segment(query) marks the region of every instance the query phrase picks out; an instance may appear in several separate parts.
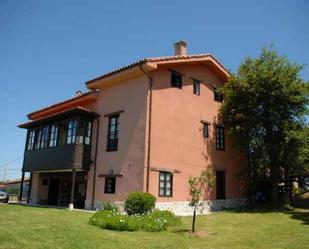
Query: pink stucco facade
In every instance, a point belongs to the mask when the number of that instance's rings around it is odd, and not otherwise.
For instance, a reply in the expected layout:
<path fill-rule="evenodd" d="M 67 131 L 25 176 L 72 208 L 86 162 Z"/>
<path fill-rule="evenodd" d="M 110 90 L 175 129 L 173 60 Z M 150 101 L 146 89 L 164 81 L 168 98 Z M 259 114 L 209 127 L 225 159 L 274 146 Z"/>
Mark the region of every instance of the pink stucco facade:
<path fill-rule="evenodd" d="M 78 105 L 97 113 L 99 117 L 94 120 L 92 130 L 91 157 L 94 162 L 91 166 L 85 177 L 87 181 L 86 196 L 86 203 L 105 201 L 123 202 L 131 191 L 147 191 L 157 197 L 157 202 L 183 202 L 188 200 L 188 181 L 190 177 L 199 175 L 202 170 L 211 167 L 216 171 L 225 171 L 225 199 L 244 199 L 247 195 L 247 186 L 248 180 L 246 153 L 234 150 L 232 139 L 225 131 L 225 150 L 216 150 L 216 138 L 215 129 L 216 125 L 224 126 L 223 122 L 218 115 L 221 103 L 214 100 L 214 88 L 220 88 L 227 80 L 221 72 L 221 64 L 207 56 L 195 58 L 188 57 L 172 59 L 168 63 L 159 61 L 154 65 L 153 61 L 126 68 L 110 75 L 92 81 L 88 88 L 97 90 L 97 97 L 95 101 L 81 102 Z M 118 151 L 107 152 L 108 114 L 119 111 L 119 126 Z M 159 172 L 166 172 L 172 173 L 172 196 L 166 197 L 159 197 Z M 40 185 L 39 173 L 33 173 L 31 196 L 47 195 L 46 188 Z M 104 193 L 105 178 L 108 174 L 116 176 L 115 193 L 111 194 Z M 182 73 L 182 88 L 171 87 L 171 71 Z M 199 95 L 193 94 L 193 79 L 197 79 L 201 82 Z M 216 200 L 216 188 L 212 188 L 205 196 L 205 200 Z M 209 123 L 209 138 L 203 138 L 203 122 Z M 150 90 L 150 80 L 153 86 Z"/>

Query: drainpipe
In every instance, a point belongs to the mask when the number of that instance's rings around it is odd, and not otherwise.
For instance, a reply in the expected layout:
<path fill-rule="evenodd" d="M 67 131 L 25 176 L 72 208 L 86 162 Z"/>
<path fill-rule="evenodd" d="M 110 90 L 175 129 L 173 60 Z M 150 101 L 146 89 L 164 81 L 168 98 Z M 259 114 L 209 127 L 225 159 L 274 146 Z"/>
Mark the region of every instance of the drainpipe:
<path fill-rule="evenodd" d="M 100 117 L 98 117 L 97 120 L 97 128 L 96 137 L 95 154 L 94 162 L 93 177 L 92 192 L 91 209 L 94 210 L 95 191 L 96 175 L 97 162 L 98 146 L 99 135 L 100 121 Z"/>
<path fill-rule="evenodd" d="M 153 79 L 148 72 L 143 69 L 143 64 L 140 64 L 139 66 L 141 71 L 148 77 L 149 81 L 149 100 L 148 111 L 149 115 L 148 122 L 148 140 L 147 159 L 147 167 L 146 186 L 146 192 L 149 192 L 149 185 L 150 167 L 150 155 L 151 137 L 151 128 L 152 110 L 152 95 Z"/>

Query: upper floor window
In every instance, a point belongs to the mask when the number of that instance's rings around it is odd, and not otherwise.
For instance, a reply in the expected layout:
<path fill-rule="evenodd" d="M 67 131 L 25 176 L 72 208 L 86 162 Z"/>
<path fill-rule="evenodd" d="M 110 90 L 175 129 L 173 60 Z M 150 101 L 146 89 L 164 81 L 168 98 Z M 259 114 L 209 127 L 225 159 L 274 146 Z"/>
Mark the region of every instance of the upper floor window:
<path fill-rule="evenodd" d="M 219 102 L 223 102 L 223 94 L 219 92 L 217 88 L 214 88 L 214 100 Z"/>
<path fill-rule="evenodd" d="M 91 133 L 91 123 L 92 122 L 88 121 L 81 120 L 79 124 L 79 130 L 78 143 L 83 144 L 90 145 Z"/>
<path fill-rule="evenodd" d="M 46 148 L 48 144 L 48 135 L 49 127 L 43 127 L 41 128 L 36 130 L 35 133 L 36 134 L 35 139 L 35 149 L 39 149 Z"/>
<path fill-rule="evenodd" d="M 58 132 L 58 126 L 56 125 L 52 125 L 50 130 L 50 134 L 49 147 L 55 147 L 57 146 Z"/>
<path fill-rule="evenodd" d="M 61 145 L 61 146 L 66 144 L 66 137 L 67 131 L 67 127 L 66 123 L 59 123 L 58 126 L 58 132 L 59 136 L 58 140 L 58 144 Z"/>
<path fill-rule="evenodd" d="M 172 195 L 172 183 L 173 185 L 172 178 L 172 174 L 169 172 L 159 172 L 159 196 L 166 197 L 171 197 Z"/>
<path fill-rule="evenodd" d="M 193 94 L 198 95 L 200 95 L 200 81 L 196 80 L 194 80 L 193 83 Z"/>
<path fill-rule="evenodd" d="M 85 123 L 85 138 L 84 142 L 86 145 L 90 145 L 91 141 L 91 137 L 92 123 L 89 121 Z"/>
<path fill-rule="evenodd" d="M 171 72 L 171 86 L 174 87 L 178 88 L 182 88 L 182 75 L 176 72 Z"/>
<path fill-rule="evenodd" d="M 76 133 L 77 121 L 75 120 L 71 120 L 68 122 L 67 137 L 67 144 L 74 144 L 76 141 Z"/>
<path fill-rule="evenodd" d="M 225 148 L 225 140 L 224 127 L 218 126 L 216 126 L 216 149 L 219 150 L 224 150 Z"/>
<path fill-rule="evenodd" d="M 36 135 L 35 140 L 35 149 L 40 149 L 41 139 L 41 133 L 42 133 L 41 129 L 37 129 L 35 132 Z"/>
<path fill-rule="evenodd" d="M 39 148 L 46 148 L 48 145 L 48 136 L 49 128 L 48 126 L 46 127 L 41 128 L 41 135 L 40 144 Z"/>
<path fill-rule="evenodd" d="M 204 138 L 208 138 L 209 136 L 209 123 L 205 122 L 203 122 L 203 136 Z"/>
<path fill-rule="evenodd" d="M 117 115 L 109 116 L 108 132 L 107 139 L 107 151 L 117 151 L 118 149 L 118 143 L 119 125 L 119 114 Z"/>
<path fill-rule="evenodd" d="M 35 130 L 31 130 L 29 133 L 28 138 L 27 150 L 32 150 L 34 149 L 35 135 Z"/>

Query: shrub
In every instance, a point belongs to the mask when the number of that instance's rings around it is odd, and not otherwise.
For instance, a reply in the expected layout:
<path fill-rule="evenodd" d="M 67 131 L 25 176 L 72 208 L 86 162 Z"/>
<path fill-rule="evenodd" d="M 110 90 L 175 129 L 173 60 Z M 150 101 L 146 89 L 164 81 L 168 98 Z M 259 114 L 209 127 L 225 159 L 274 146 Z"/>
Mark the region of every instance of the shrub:
<path fill-rule="evenodd" d="M 155 206 L 156 198 L 152 195 L 148 193 L 140 192 L 131 192 L 126 200 L 124 209 L 129 215 L 140 214 L 146 214 L 152 210 Z"/>
<path fill-rule="evenodd" d="M 181 224 L 181 219 L 174 214 L 173 212 L 166 210 L 163 211 L 156 209 L 151 213 L 151 216 L 155 218 L 159 218 L 163 219 L 168 226 L 177 226 Z"/>
<path fill-rule="evenodd" d="M 101 209 L 103 210 L 107 210 L 117 212 L 119 212 L 119 207 L 115 205 L 115 204 L 108 201 L 102 201 L 101 204 Z"/>
<path fill-rule="evenodd" d="M 133 231 L 142 230 L 151 232 L 155 232 L 164 231 L 173 226 L 180 225 L 181 223 L 180 219 L 173 214 L 169 211 L 163 211 L 155 210 L 152 212 L 145 215 L 134 215 L 130 216 L 126 214 L 121 214 L 118 212 L 107 210 L 102 210 L 97 212 L 90 218 L 89 223 L 100 228 L 105 229 L 123 231 Z"/>

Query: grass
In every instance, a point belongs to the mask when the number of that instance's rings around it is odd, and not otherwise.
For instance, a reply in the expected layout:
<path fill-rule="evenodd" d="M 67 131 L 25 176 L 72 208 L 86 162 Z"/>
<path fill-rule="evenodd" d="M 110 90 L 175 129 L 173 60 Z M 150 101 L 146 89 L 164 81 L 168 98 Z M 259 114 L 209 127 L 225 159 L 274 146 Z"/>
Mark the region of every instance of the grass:
<path fill-rule="evenodd" d="M 240 212 L 220 212 L 204 216 L 197 217 L 197 229 L 201 234 L 207 232 L 207 237 L 192 236 L 185 231 L 191 227 L 191 217 L 183 217 L 183 225 L 171 231 L 155 233 L 145 232 L 120 232 L 105 230 L 89 225 L 88 220 L 91 214 L 83 212 L 71 212 L 66 210 L 46 208 L 29 207 L 0 204 L 0 248 L 8 249 L 13 248 L 45 248 L 106 248 L 111 249 L 134 248 L 138 249 L 143 248 L 147 249 L 158 248 L 227 248 L 232 249 L 259 248 L 263 249 L 272 248 L 288 249 L 309 248 L 309 210 L 297 210 L 289 212 L 256 211 Z"/>

